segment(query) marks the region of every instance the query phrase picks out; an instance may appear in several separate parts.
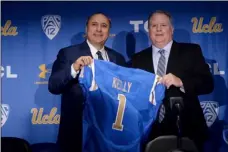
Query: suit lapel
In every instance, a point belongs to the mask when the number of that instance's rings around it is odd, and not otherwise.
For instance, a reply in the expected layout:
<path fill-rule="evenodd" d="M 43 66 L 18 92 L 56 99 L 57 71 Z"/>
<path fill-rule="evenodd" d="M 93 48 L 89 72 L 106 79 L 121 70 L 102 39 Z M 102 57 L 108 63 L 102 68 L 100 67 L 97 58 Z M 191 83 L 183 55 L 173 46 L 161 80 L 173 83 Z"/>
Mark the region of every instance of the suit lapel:
<path fill-rule="evenodd" d="M 177 42 L 173 41 L 173 42 L 170 53 L 167 66 L 166 74 L 171 73 L 175 73 L 176 65 L 178 65 L 178 51 L 179 47 Z"/>
<path fill-rule="evenodd" d="M 81 44 L 80 48 L 82 57 L 83 56 L 88 56 L 88 55 L 92 57 L 93 58 L 92 54 L 91 53 L 90 49 L 86 41 L 85 41 Z"/>
<path fill-rule="evenodd" d="M 141 56 L 142 56 L 142 61 L 140 61 L 143 66 L 142 68 L 152 73 L 154 73 L 153 57 L 153 55 L 152 46 L 148 48 L 147 48 Z"/>
<path fill-rule="evenodd" d="M 151 46 L 148 51 L 148 56 L 146 57 L 151 58 L 147 61 L 150 62 L 146 64 L 151 65 L 149 70 L 153 73 L 155 73 L 154 69 L 153 58 L 153 51 L 152 46 Z"/>
<path fill-rule="evenodd" d="M 112 50 L 108 49 L 110 48 L 105 47 L 106 53 L 107 51 L 108 57 L 110 62 L 117 63 L 116 61 L 116 57 L 113 53 Z"/>

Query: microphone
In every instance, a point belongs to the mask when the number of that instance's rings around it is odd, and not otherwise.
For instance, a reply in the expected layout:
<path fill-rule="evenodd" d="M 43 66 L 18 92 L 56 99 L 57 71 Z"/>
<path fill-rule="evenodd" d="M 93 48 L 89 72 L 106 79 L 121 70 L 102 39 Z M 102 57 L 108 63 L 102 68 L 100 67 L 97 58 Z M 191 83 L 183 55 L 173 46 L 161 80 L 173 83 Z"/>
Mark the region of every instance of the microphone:
<path fill-rule="evenodd" d="M 171 111 L 174 107 L 179 111 L 177 112 L 181 112 L 183 109 L 184 108 L 183 99 L 182 97 L 170 97 L 170 101 Z"/>
<path fill-rule="evenodd" d="M 180 112 L 182 109 L 181 105 L 179 104 L 181 103 L 176 102 L 175 105 L 176 109 Z"/>

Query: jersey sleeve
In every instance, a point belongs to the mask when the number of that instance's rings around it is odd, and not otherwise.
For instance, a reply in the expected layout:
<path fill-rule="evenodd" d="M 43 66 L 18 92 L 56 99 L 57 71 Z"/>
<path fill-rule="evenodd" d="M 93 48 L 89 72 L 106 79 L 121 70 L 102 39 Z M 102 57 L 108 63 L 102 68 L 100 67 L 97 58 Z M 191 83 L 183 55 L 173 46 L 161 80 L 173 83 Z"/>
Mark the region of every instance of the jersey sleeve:
<path fill-rule="evenodd" d="M 155 75 L 155 77 L 151 90 L 149 100 L 153 105 L 157 105 L 157 102 L 162 101 L 164 97 L 165 87 L 164 85 L 159 82 L 159 81 L 161 77 L 157 75 Z"/>
<path fill-rule="evenodd" d="M 98 89 L 96 88 L 98 88 L 96 83 L 95 80 L 95 66 L 94 61 L 96 60 L 93 60 L 93 61 L 90 65 L 86 66 L 84 66 L 81 70 L 79 77 L 79 82 L 84 89 L 86 89 L 86 91 L 93 91 Z"/>

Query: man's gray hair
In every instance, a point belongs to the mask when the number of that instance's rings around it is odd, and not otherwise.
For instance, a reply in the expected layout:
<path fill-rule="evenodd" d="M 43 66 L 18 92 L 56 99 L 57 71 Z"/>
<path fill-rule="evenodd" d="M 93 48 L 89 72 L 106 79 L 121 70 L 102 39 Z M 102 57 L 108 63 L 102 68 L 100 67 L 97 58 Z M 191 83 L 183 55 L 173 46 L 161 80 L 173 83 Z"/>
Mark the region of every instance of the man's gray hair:
<path fill-rule="evenodd" d="M 153 15 L 158 14 L 163 14 L 167 16 L 168 17 L 171 24 L 173 27 L 173 19 L 171 15 L 168 11 L 161 10 L 157 10 L 153 12 L 149 15 L 148 20 L 148 29 L 150 25 L 150 19 L 151 19 Z"/>

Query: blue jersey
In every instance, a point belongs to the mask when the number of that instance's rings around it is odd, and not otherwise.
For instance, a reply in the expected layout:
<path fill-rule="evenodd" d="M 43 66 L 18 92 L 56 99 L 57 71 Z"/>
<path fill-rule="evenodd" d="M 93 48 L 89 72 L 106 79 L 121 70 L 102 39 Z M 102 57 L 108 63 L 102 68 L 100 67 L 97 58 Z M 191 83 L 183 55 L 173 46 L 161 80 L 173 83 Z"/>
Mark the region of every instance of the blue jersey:
<path fill-rule="evenodd" d="M 150 131 L 149 129 L 156 118 L 158 110 L 162 102 L 164 95 L 165 89 L 164 85 L 160 84 L 158 76 L 148 72 L 138 69 L 127 68 L 119 66 L 113 63 L 100 60 L 93 60 L 94 62 L 89 66 L 85 66 L 81 71 L 79 77 L 79 81 L 82 85 L 86 98 L 84 112 L 84 120 L 88 123 L 83 137 L 84 151 L 87 152 L 139 152 L 141 148 L 141 144 Z"/>

